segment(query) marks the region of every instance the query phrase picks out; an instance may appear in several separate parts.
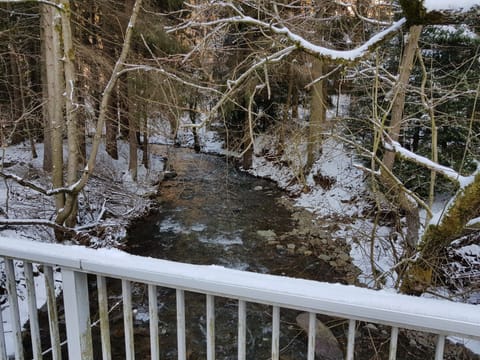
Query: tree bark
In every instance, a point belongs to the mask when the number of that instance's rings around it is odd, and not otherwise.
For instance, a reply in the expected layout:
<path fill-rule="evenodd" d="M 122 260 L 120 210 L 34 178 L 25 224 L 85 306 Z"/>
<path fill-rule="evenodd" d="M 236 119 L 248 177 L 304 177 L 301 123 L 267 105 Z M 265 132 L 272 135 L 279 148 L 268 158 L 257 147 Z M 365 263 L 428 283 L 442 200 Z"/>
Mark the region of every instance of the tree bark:
<path fill-rule="evenodd" d="M 403 123 L 403 114 L 405 103 L 406 89 L 408 85 L 414 61 L 420 35 L 422 30 L 422 26 L 411 26 L 409 36 L 401 61 L 398 80 L 396 84 L 395 95 L 392 106 L 390 126 L 388 128 L 388 135 L 394 141 L 398 141 L 401 131 Z M 405 213 L 407 225 L 406 241 L 409 248 L 409 254 L 413 251 L 418 241 L 420 222 L 418 210 L 418 206 L 415 201 L 402 190 L 386 171 L 381 170 L 381 180 L 387 196 L 393 203 L 398 205 Z M 393 168 L 396 153 L 392 151 L 386 151 L 383 158 L 383 164 L 390 172 Z"/>
<path fill-rule="evenodd" d="M 63 130 L 64 126 L 63 111 L 64 100 L 62 96 L 63 91 L 62 86 L 63 80 L 62 76 L 63 68 L 61 62 L 62 57 L 61 52 L 61 44 L 59 16 L 57 8 L 49 5 L 42 5 L 45 12 L 44 32 L 45 38 L 42 40 L 45 42 L 46 60 L 47 88 L 48 116 L 51 122 L 50 134 L 46 135 L 51 137 L 52 178 L 53 187 L 58 188 L 63 187 Z M 64 194 L 60 193 L 55 196 L 55 201 L 57 212 L 64 208 L 65 200 Z"/>
<path fill-rule="evenodd" d="M 43 165 L 43 169 L 48 172 L 52 172 L 52 159 L 51 130 L 51 120 L 50 116 L 51 110 L 51 103 L 48 98 L 48 86 L 49 78 L 47 68 L 49 65 L 49 60 L 47 52 L 47 39 L 50 35 L 50 32 L 46 30 L 49 26 L 50 17 L 48 7 L 47 5 L 40 5 L 40 16 L 41 56 L 41 61 L 42 65 L 41 69 L 42 89 L 43 104 L 42 109 L 44 128 L 44 146 Z"/>
<path fill-rule="evenodd" d="M 419 246 L 420 250 L 420 257 L 406 269 L 407 271 L 402 283 L 402 292 L 417 295 L 421 294 L 426 289 L 435 282 L 436 278 L 435 274 L 441 259 L 442 252 L 452 241 L 461 236 L 469 220 L 478 216 L 478 211 L 480 208 L 480 172 L 476 174 L 473 182 L 458 192 L 453 202 L 447 210 L 445 214 L 437 224 L 430 224 L 427 228 L 423 236 Z"/>
<path fill-rule="evenodd" d="M 307 156 L 305 167 L 305 173 L 310 170 L 318 155 L 321 151 L 323 136 L 322 134 L 326 127 L 326 98 L 324 80 L 319 80 L 312 85 L 311 105 L 310 112 L 310 119 L 308 131 Z M 323 75 L 323 69 L 324 65 L 322 60 L 315 59 L 313 62 L 312 81 Z"/>
<path fill-rule="evenodd" d="M 67 182 L 69 186 L 74 184 L 77 178 L 79 145 L 78 141 L 77 110 L 78 106 L 76 92 L 75 56 L 73 45 L 71 25 L 71 13 L 69 0 L 60 0 L 63 10 L 61 13 L 61 23 L 63 43 L 63 56 L 65 83 L 65 112 L 67 129 L 68 149 Z M 66 199 L 65 206 L 57 213 L 56 224 L 63 225 L 65 221 L 67 226 L 73 227 L 76 223 L 77 198 L 76 194 L 66 194 Z"/>
<path fill-rule="evenodd" d="M 422 30 L 422 26 L 411 26 L 407 43 L 405 47 L 400 66 L 398 80 L 396 84 L 395 95 L 392 106 L 390 125 L 388 129 L 388 134 L 393 141 L 398 141 L 403 123 L 403 114 L 405 103 L 406 89 L 408 85 L 414 62 L 416 51 L 418 47 L 418 43 Z M 395 152 L 387 151 L 384 156 L 383 161 L 384 165 L 390 170 L 394 167 Z"/>

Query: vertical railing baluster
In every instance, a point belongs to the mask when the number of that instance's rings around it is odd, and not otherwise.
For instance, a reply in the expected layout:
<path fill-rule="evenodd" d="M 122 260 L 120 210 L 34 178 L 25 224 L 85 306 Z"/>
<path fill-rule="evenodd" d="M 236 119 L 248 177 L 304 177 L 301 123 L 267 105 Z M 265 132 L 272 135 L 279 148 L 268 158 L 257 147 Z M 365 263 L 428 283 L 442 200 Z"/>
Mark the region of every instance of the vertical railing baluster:
<path fill-rule="evenodd" d="M 392 327 L 391 332 L 390 344 L 389 355 L 389 360 L 396 360 L 396 356 L 397 350 L 398 340 L 399 328 L 397 327 Z"/>
<path fill-rule="evenodd" d="M 279 343 L 280 315 L 280 308 L 277 306 L 273 306 L 272 311 L 272 360 L 278 360 L 279 358 Z"/>
<path fill-rule="evenodd" d="M 108 302 L 108 295 L 107 291 L 106 278 L 100 275 L 97 275 L 97 284 L 99 313 L 100 327 L 101 337 L 102 359 L 105 360 L 111 360 L 111 352 L 110 329 L 109 325 Z"/>
<path fill-rule="evenodd" d="M 439 334 L 437 338 L 436 346 L 435 359 L 436 360 L 441 360 L 443 359 L 445 343 L 445 335 Z"/>
<path fill-rule="evenodd" d="M 135 356 L 134 347 L 133 322 L 132 301 L 131 282 L 127 280 L 122 279 L 122 292 L 123 306 L 124 326 L 125 342 L 126 360 L 134 360 Z"/>
<path fill-rule="evenodd" d="M 207 360 L 215 360 L 215 305 L 214 296 L 207 294 L 206 297 L 206 317 L 207 339 Z"/>
<path fill-rule="evenodd" d="M 65 318 L 67 333 L 69 359 L 78 359 L 80 354 L 82 360 L 93 360 L 92 338 L 91 331 L 89 303 L 88 284 L 87 274 L 71 270 L 66 268 L 62 268 L 63 290 Z"/>
<path fill-rule="evenodd" d="M 150 339 L 151 353 L 151 360 L 159 360 L 159 342 L 158 319 L 158 309 L 157 288 L 155 285 L 149 284 L 148 287 L 149 316 Z"/>
<path fill-rule="evenodd" d="M 56 302 L 55 285 L 54 281 L 53 268 L 50 266 L 44 266 L 45 283 L 47 299 L 47 306 L 49 322 L 50 337 L 51 343 L 52 360 L 61 360 L 61 353 L 60 336 L 58 324 L 58 314 Z"/>
<path fill-rule="evenodd" d="M 353 360 L 354 358 L 354 353 L 355 337 L 355 333 L 356 321 L 352 319 L 349 320 L 348 336 L 347 353 L 346 360 Z"/>
<path fill-rule="evenodd" d="M 7 359 L 6 353 L 5 336 L 4 328 L 3 323 L 3 318 L 2 309 L 0 305 L 0 359 Z"/>
<path fill-rule="evenodd" d="M 316 336 L 316 314 L 314 313 L 309 313 L 308 334 L 308 350 L 307 359 L 310 360 L 314 360 L 315 356 Z"/>
<path fill-rule="evenodd" d="M 38 314 L 36 296 L 35 286 L 33 274 L 33 267 L 31 263 L 24 261 L 24 272 L 26 284 L 27 296 L 29 314 L 30 332 L 31 332 L 32 350 L 34 359 L 42 359 L 42 350 L 40 336 L 40 332 L 38 318 Z"/>
<path fill-rule="evenodd" d="M 246 302 L 243 300 L 239 300 L 238 305 L 238 360 L 246 360 L 246 331 L 247 327 L 246 322 Z"/>
<path fill-rule="evenodd" d="M 186 360 L 186 339 L 185 328 L 186 330 L 185 323 L 185 296 L 184 291 L 180 289 L 176 289 L 176 294 L 177 328 L 177 342 L 178 356 L 178 360 Z"/>
<path fill-rule="evenodd" d="M 14 264 L 12 259 L 5 258 L 5 266 L 7 283 L 8 299 L 9 304 L 10 308 L 12 333 L 13 333 L 15 341 L 15 359 L 17 360 L 24 359 L 24 354 L 23 349 L 21 327 L 17 291 L 16 287 L 15 272 Z"/>

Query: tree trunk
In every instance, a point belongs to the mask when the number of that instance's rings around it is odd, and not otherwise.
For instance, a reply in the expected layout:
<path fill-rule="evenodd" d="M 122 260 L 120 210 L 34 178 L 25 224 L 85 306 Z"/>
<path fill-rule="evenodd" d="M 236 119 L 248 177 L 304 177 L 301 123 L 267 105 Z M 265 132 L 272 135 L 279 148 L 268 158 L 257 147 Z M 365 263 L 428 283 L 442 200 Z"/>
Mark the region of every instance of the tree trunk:
<path fill-rule="evenodd" d="M 63 187 L 63 130 L 64 126 L 63 111 L 63 106 L 64 100 L 62 96 L 64 89 L 62 86 L 63 80 L 62 76 L 63 68 L 61 62 L 62 56 L 60 52 L 61 48 L 61 38 L 59 32 L 61 28 L 59 21 L 58 10 L 54 7 L 50 5 L 42 5 L 45 12 L 44 32 L 45 38 L 44 37 L 46 56 L 47 90 L 48 112 L 48 116 L 51 122 L 50 134 L 52 151 L 52 183 L 54 188 L 58 188 Z M 60 193 L 55 196 L 55 201 L 57 212 L 64 208 L 65 195 Z"/>
<path fill-rule="evenodd" d="M 10 43 L 8 47 L 9 49 L 9 65 L 11 84 L 10 88 L 11 94 L 11 117 L 12 123 L 11 132 L 8 136 L 11 144 L 18 144 L 25 139 L 23 132 L 24 128 L 24 122 L 22 114 L 24 113 L 24 109 L 22 105 L 23 101 L 22 84 L 22 76 L 21 72 L 22 70 L 19 66 L 18 54 L 16 53 L 14 44 Z"/>
<path fill-rule="evenodd" d="M 77 114 L 78 102 L 76 94 L 76 85 L 75 64 L 74 66 L 75 56 L 72 38 L 70 5 L 69 0 L 60 0 L 63 10 L 61 13 L 61 24 L 63 43 L 63 57 L 65 81 L 65 112 L 67 128 L 68 150 L 67 183 L 69 186 L 74 184 L 77 178 L 78 162 L 78 154 L 79 148 L 78 139 Z M 73 227 L 76 223 L 77 194 L 67 194 L 65 206 L 57 214 L 56 223 L 62 226 L 65 221 L 67 226 Z"/>
<path fill-rule="evenodd" d="M 148 124 L 148 120 L 147 116 L 145 116 L 144 121 L 143 135 L 142 150 L 142 163 L 147 170 L 150 166 L 149 161 L 149 147 L 148 130 L 147 126 Z"/>
<path fill-rule="evenodd" d="M 109 109 L 109 113 L 106 119 L 105 128 L 106 140 L 106 151 L 112 159 L 118 160 L 118 149 L 117 140 L 118 128 L 117 113 L 117 109 L 120 104 L 118 92 L 118 88 L 117 91 L 114 91 L 108 108 Z M 125 111 L 125 108 L 120 111 Z"/>
<path fill-rule="evenodd" d="M 137 179 L 138 157 L 137 148 L 138 150 L 137 131 L 137 120 L 133 113 L 129 117 L 129 170 L 132 178 L 135 182 Z"/>
<path fill-rule="evenodd" d="M 414 62 L 416 51 L 418 47 L 418 43 L 422 29 L 422 26 L 412 26 L 410 29 L 409 36 L 400 65 L 398 80 L 396 84 L 395 95 L 392 106 L 390 125 L 388 129 L 388 134 L 393 141 L 398 141 L 402 127 L 403 113 L 405 105 L 405 101 L 406 91 Z M 387 151 L 383 158 L 384 165 L 390 170 L 392 170 L 395 158 L 395 152 Z"/>
<path fill-rule="evenodd" d="M 409 294 L 420 294 L 436 281 L 436 272 L 441 259 L 442 253 L 445 249 L 452 241 L 461 236 L 469 220 L 478 216 L 478 209 L 480 209 L 480 173 L 477 173 L 473 182 L 458 192 L 454 200 L 438 224 L 430 224 L 427 228 L 421 240 L 420 247 L 420 257 L 412 264 L 408 268 L 402 283 L 402 291 Z"/>
<path fill-rule="evenodd" d="M 50 16 L 48 9 L 48 5 L 40 5 L 40 19 L 41 27 L 40 25 L 41 47 L 41 62 L 42 96 L 44 105 L 42 107 L 42 111 L 44 127 L 44 146 L 43 165 L 43 169 L 48 172 L 52 172 L 52 157 L 51 132 L 51 120 L 50 116 L 51 110 L 51 104 L 48 98 L 48 87 L 49 77 L 47 71 L 47 67 L 50 67 L 49 62 L 46 45 L 47 43 L 47 37 L 50 36 L 50 32 L 45 30 L 49 27 Z"/>
<path fill-rule="evenodd" d="M 422 26 L 411 26 L 410 33 L 403 55 L 400 67 L 398 80 L 396 84 L 395 95 L 392 106 L 390 125 L 388 129 L 389 137 L 394 141 L 398 141 L 402 127 L 406 92 L 414 61 L 420 35 L 422 30 Z M 420 220 L 418 210 L 418 206 L 415 201 L 405 193 L 385 170 L 381 170 L 381 180 L 385 189 L 385 193 L 392 203 L 397 204 L 405 212 L 407 227 L 406 241 L 409 248 L 408 255 L 413 251 L 418 241 L 418 235 L 420 224 Z M 383 164 L 390 172 L 393 167 L 395 159 L 395 152 L 390 151 L 386 151 L 383 158 Z"/>
<path fill-rule="evenodd" d="M 310 118 L 308 133 L 307 154 L 307 158 L 305 166 L 305 172 L 308 172 L 311 168 L 321 150 L 323 136 L 322 133 L 325 129 L 326 125 L 326 107 L 324 81 L 320 80 L 315 83 L 312 87 Z M 312 80 L 313 80 L 323 75 L 323 61 L 316 59 L 313 62 Z"/>

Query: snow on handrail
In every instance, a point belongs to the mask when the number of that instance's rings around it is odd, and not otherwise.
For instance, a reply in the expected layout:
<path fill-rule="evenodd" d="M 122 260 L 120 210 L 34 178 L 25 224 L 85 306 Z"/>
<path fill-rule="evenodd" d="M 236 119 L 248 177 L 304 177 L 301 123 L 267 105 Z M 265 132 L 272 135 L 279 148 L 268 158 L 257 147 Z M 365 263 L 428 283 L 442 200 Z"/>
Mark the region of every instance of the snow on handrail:
<path fill-rule="evenodd" d="M 24 260 L 32 262 L 59 266 L 70 271 L 89 273 L 132 281 L 242 300 L 363 321 L 379 323 L 396 327 L 415 329 L 440 334 L 467 337 L 480 338 L 480 313 L 477 306 L 443 300 L 413 297 L 383 290 L 377 291 L 358 287 L 242 271 L 211 265 L 195 265 L 132 255 L 116 249 L 91 249 L 80 246 L 55 244 L 21 240 L 0 238 L 0 256 Z"/>

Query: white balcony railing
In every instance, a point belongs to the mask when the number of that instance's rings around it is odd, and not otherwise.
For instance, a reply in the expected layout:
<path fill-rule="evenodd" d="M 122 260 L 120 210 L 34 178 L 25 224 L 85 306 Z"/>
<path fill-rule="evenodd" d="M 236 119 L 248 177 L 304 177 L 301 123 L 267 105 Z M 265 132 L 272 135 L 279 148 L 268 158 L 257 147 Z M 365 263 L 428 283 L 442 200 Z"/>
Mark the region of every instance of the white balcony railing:
<path fill-rule="evenodd" d="M 16 264 L 23 265 L 23 275 L 25 279 L 33 354 L 35 359 L 42 359 L 42 350 L 36 303 L 32 264 L 42 264 L 45 277 L 52 359 L 61 359 L 57 309 L 54 287 L 53 269 L 61 272 L 69 359 L 93 360 L 92 342 L 87 275 L 92 274 L 97 277 L 98 302 L 102 355 L 103 359 L 111 359 L 111 352 L 106 283 L 107 278 L 121 279 L 126 359 L 133 359 L 135 345 L 133 331 L 131 283 L 148 284 L 151 359 L 158 359 L 160 354 L 159 343 L 157 297 L 157 286 L 176 289 L 176 316 L 178 359 L 186 360 L 185 303 L 185 291 L 206 294 L 206 334 L 207 360 L 215 359 L 215 297 L 219 296 L 238 300 L 238 359 L 246 359 L 246 304 L 250 302 L 270 305 L 272 309 L 272 359 L 279 359 L 279 337 L 280 307 L 309 312 L 308 359 L 314 360 L 315 336 L 315 314 L 323 314 L 348 319 L 349 328 L 346 359 L 353 359 L 356 321 L 362 321 L 391 326 L 389 359 L 396 359 L 399 328 L 414 329 L 438 335 L 435 359 L 443 359 L 445 336 L 454 335 L 466 338 L 480 339 L 480 312 L 477 306 L 452 302 L 406 296 L 384 291 L 376 291 L 355 287 L 239 271 L 216 266 L 193 265 L 130 255 L 120 251 L 103 249 L 96 250 L 80 247 L 0 238 L 0 256 L 4 257 L 8 303 L 14 345 L 15 359 L 23 359 L 22 326 L 20 319 L 17 293 Z M 0 359 L 7 359 L 3 322 L 0 320 Z"/>

